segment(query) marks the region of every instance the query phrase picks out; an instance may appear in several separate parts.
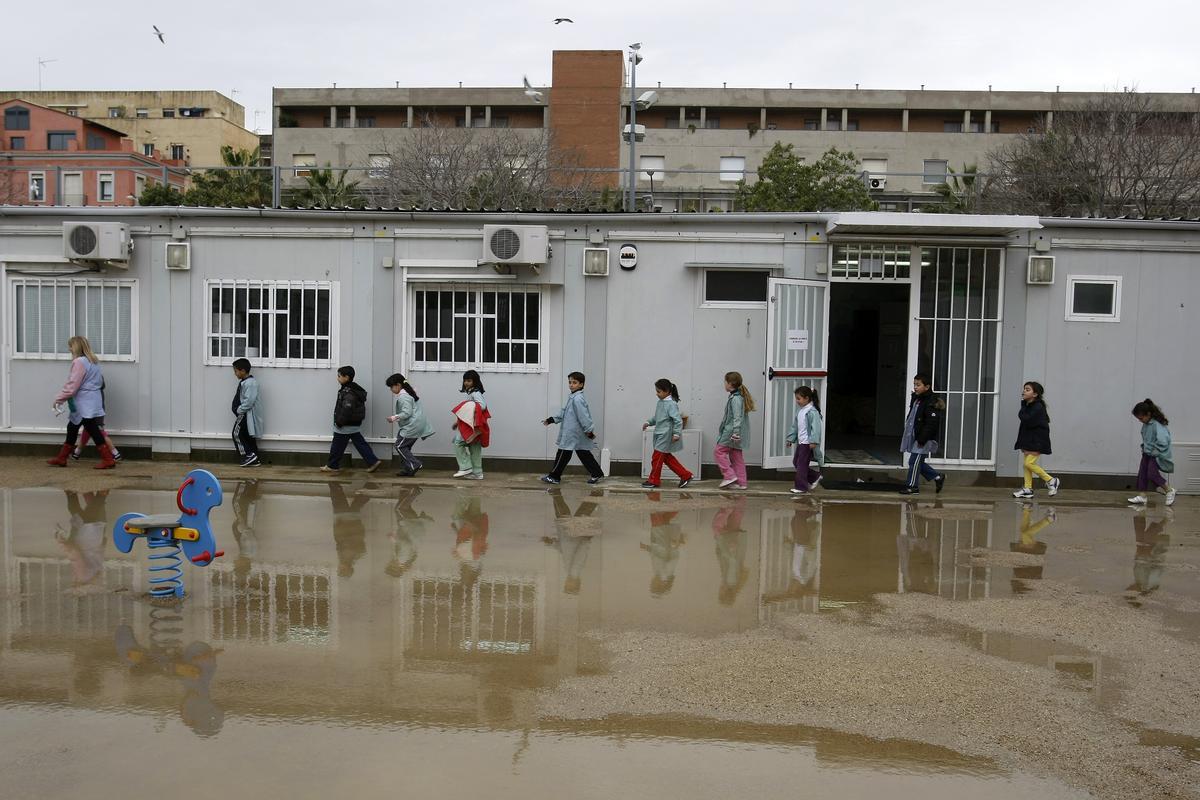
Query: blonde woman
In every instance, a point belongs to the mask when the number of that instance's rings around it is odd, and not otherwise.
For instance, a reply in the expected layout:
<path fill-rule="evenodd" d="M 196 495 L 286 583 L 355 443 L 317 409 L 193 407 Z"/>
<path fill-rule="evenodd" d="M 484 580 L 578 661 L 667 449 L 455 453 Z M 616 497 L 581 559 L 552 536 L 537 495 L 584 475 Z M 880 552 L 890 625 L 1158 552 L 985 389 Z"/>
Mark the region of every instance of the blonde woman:
<path fill-rule="evenodd" d="M 67 381 L 55 397 L 52 404 L 55 411 L 61 413 L 66 403 L 70 411 L 65 442 L 55 458 L 48 460 L 49 465 L 66 467 L 82 427 L 97 444 L 102 459 L 95 469 L 110 469 L 116 466 L 112 451 L 98 423 L 105 415 L 102 393 L 103 379 L 99 360 L 92 350 L 86 337 L 74 336 L 69 339 L 68 346 L 73 357 Z"/>

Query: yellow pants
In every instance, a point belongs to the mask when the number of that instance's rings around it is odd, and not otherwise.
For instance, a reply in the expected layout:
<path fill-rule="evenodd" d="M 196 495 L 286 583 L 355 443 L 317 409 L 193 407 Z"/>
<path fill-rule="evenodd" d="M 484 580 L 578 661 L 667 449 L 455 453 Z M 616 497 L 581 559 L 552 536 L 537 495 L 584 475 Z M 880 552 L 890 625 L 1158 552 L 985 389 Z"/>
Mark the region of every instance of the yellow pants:
<path fill-rule="evenodd" d="M 1039 532 L 1051 523 L 1050 517 L 1044 517 L 1036 523 L 1032 523 L 1031 511 L 1027 506 L 1022 512 L 1020 527 L 1020 546 L 1023 550 L 1027 551 L 1033 548 L 1036 542 L 1036 538 Z"/>
<path fill-rule="evenodd" d="M 1023 464 L 1024 486 L 1027 489 L 1032 489 L 1034 475 L 1048 483 L 1053 477 L 1043 469 L 1038 463 L 1041 454 L 1025 454 Z"/>

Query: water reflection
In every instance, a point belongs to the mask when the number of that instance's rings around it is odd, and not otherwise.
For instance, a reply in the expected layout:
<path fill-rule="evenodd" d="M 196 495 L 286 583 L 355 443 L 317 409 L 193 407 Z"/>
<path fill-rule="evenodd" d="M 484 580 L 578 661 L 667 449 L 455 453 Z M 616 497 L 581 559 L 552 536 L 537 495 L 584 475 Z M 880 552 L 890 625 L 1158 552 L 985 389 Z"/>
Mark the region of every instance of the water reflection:
<path fill-rule="evenodd" d="M 394 526 L 388 537 L 392 546 L 391 556 L 385 569 L 385 573 L 398 579 L 411 569 L 418 556 L 418 546 L 423 538 L 429 523 L 435 520 L 428 514 L 413 508 L 413 503 L 423 490 L 418 486 L 400 487 L 399 496 L 393 509 Z"/>
<path fill-rule="evenodd" d="M 599 531 L 598 519 L 593 516 L 599 506 L 595 499 L 603 496 L 603 490 L 595 490 L 579 503 L 573 514 L 560 488 L 554 487 L 547 492 L 552 502 L 555 524 L 555 533 L 553 537 L 542 537 L 542 542 L 560 552 L 563 574 L 563 593 L 571 595 L 579 595 L 582 585 L 582 577 L 591 548 L 593 538 Z"/>
<path fill-rule="evenodd" d="M 354 574 L 354 565 L 366 552 L 365 536 L 366 530 L 361 512 L 370 499 L 363 491 L 353 492 L 352 499 L 348 499 L 343 484 L 339 482 L 329 482 L 328 489 L 333 511 L 333 537 L 337 552 L 338 562 L 337 573 L 339 577 L 348 578 Z"/>
<path fill-rule="evenodd" d="M 72 582 L 69 592 L 83 593 L 91 589 L 103 590 L 103 574 L 104 549 L 107 538 L 107 513 L 106 509 L 107 491 L 81 493 L 68 490 L 66 494 L 67 506 L 70 517 L 67 530 L 60 525 L 56 525 L 56 539 L 71 565 Z"/>
<path fill-rule="evenodd" d="M 1129 597 L 1130 604 L 1139 605 L 1143 598 L 1160 588 L 1166 563 L 1166 556 L 1170 543 L 1170 537 L 1163 532 L 1166 525 L 1172 519 L 1168 516 L 1170 509 L 1163 509 L 1163 516 L 1156 518 L 1149 518 L 1146 509 L 1139 509 L 1133 515 L 1133 525 L 1135 541 L 1135 551 L 1133 567 L 1134 583 L 1127 588 L 1127 592 L 1137 593 Z"/>
<path fill-rule="evenodd" d="M 714 537 L 720 577 L 718 596 L 720 604 L 728 606 L 734 604 L 738 594 L 747 582 L 749 575 L 745 562 L 749 540 L 749 533 L 743 526 L 746 501 L 745 496 L 736 496 L 716 512 L 711 523 Z"/>
<path fill-rule="evenodd" d="M 1033 503 L 1022 503 L 1017 541 L 1008 543 L 1010 552 L 1039 556 L 1044 556 L 1048 548 L 1046 542 L 1039 540 L 1038 535 L 1058 518 L 1053 508 L 1043 509 L 1040 518 L 1035 517 Z M 1044 562 L 1013 567 L 1011 589 L 1016 594 L 1025 593 L 1029 588 L 1025 581 L 1042 580 L 1044 571 Z"/>

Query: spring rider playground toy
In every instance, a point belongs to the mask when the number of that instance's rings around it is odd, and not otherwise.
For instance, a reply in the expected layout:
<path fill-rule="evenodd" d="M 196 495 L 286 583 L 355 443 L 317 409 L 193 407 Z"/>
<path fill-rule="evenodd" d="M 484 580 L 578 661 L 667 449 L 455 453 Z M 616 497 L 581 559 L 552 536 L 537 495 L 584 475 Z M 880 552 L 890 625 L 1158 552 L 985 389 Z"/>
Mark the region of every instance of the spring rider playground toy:
<path fill-rule="evenodd" d="M 129 553 L 137 539 L 144 537 L 150 552 L 150 593 L 153 600 L 179 599 L 185 596 L 180 551 L 193 563 L 200 567 L 208 566 L 216 558 L 223 556 L 224 552 L 216 549 L 215 539 L 209 519 L 210 510 L 222 504 L 222 489 L 216 477 L 206 470 L 196 469 L 189 472 L 178 491 L 176 501 L 181 514 L 146 515 L 131 513 L 120 516 L 113 526 L 113 543 L 120 552 Z"/>

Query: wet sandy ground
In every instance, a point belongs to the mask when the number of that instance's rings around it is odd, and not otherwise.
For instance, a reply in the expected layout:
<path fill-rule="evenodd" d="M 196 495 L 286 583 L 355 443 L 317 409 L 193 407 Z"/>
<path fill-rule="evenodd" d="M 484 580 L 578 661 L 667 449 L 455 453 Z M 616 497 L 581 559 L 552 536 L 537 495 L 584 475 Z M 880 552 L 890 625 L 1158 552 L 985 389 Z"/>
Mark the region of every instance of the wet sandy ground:
<path fill-rule="evenodd" d="M 437 476 L 416 484 L 376 474 L 320 482 L 311 470 L 216 468 L 226 492 L 213 524 L 227 556 L 206 570 L 185 566 L 189 596 L 179 608 L 154 607 L 145 597 L 145 552 L 115 553 L 106 527 L 122 512 L 170 512 L 184 465 L 131 463 L 111 473 L 41 467 L 21 458 L 0 463 L 0 658 L 0 770 L 13 797 L 273 794 L 382 796 L 405 792 L 510 796 L 794 796 L 801 790 L 836 797 L 1197 797 L 1200 784 L 1200 502 L 1183 497 L 1170 515 L 1157 507 L 1135 515 L 1112 493 L 1072 493 L 1025 507 L 998 491 L 956 491 L 903 504 L 891 496 L 832 492 L 794 501 L 778 483 L 732 498 L 703 483 L 690 492 L 640 492 L 630 480 L 547 491 L 530 476 L 491 476 L 482 484 L 461 485 Z"/>

